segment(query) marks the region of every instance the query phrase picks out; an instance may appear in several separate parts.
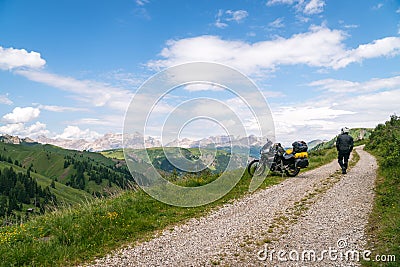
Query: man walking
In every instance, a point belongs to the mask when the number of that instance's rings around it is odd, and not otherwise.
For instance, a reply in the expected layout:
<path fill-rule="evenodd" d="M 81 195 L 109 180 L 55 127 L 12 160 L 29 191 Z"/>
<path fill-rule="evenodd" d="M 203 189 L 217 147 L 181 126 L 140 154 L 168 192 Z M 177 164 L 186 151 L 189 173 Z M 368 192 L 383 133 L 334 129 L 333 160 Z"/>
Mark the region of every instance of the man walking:
<path fill-rule="evenodd" d="M 346 174 L 346 170 L 347 170 L 350 153 L 352 151 L 354 143 L 353 139 L 349 134 L 349 128 L 345 127 L 341 129 L 341 133 L 338 137 L 336 143 L 336 147 L 338 151 L 338 162 L 342 170 L 342 174 Z"/>

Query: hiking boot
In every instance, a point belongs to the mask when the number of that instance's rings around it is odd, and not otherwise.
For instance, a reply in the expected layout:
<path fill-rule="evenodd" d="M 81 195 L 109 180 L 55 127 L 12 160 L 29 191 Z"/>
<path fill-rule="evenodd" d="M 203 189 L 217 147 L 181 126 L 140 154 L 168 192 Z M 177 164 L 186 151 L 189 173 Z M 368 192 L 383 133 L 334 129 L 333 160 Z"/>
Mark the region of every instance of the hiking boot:
<path fill-rule="evenodd" d="M 346 173 L 346 168 L 343 167 L 342 170 L 342 174 L 346 174 L 347 172 Z"/>

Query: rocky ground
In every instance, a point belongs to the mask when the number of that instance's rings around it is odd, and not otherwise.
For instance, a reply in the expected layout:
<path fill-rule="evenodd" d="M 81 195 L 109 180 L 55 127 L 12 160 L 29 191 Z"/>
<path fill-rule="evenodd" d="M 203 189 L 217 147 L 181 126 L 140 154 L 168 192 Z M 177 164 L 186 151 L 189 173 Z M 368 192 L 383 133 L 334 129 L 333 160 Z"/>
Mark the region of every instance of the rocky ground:
<path fill-rule="evenodd" d="M 359 162 L 344 175 L 340 174 L 338 165 L 336 161 L 311 171 L 301 173 L 297 178 L 289 178 L 279 184 L 247 196 L 230 204 L 226 205 L 204 217 L 191 220 L 184 224 L 166 230 L 160 235 L 149 241 L 117 251 L 96 261 L 92 266 L 268 266 L 358 266 L 357 255 L 361 258 L 366 244 L 364 231 L 368 216 L 372 208 L 374 194 L 373 189 L 376 176 L 377 163 L 372 156 L 359 147 L 355 149 L 360 157 Z"/>

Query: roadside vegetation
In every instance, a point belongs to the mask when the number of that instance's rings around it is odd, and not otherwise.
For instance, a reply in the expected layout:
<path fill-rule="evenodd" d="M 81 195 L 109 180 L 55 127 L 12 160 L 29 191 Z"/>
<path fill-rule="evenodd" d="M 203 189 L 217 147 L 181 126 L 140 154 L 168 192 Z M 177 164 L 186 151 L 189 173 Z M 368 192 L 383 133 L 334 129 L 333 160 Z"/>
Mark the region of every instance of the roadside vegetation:
<path fill-rule="evenodd" d="M 378 175 L 376 182 L 376 194 L 374 208 L 369 220 L 368 234 L 370 239 L 369 246 L 373 248 L 373 255 L 395 255 L 397 262 L 385 263 L 373 261 L 362 263 L 366 266 L 399 266 L 400 256 L 400 160 L 400 117 L 394 115 L 384 124 L 379 124 L 372 133 L 369 141 L 366 146 L 366 149 L 376 156 L 379 164 Z"/>
<path fill-rule="evenodd" d="M 247 195 L 251 177 L 245 172 L 237 185 L 226 195 L 218 201 L 201 207 L 185 208 L 170 206 L 155 200 L 139 189 L 133 188 L 129 191 L 122 192 L 110 198 L 100 198 L 72 206 L 61 208 L 53 212 L 38 216 L 23 224 L 0 227 L 0 266 L 57 266 L 74 265 L 92 260 L 97 257 L 103 256 L 115 249 L 125 245 L 149 239 L 164 229 L 173 230 L 174 225 L 184 222 L 188 219 L 201 216 L 215 208 Z M 310 153 L 310 169 L 316 168 L 329 162 L 336 157 L 336 152 L 332 149 L 324 149 Z M 205 172 L 200 176 L 187 176 L 178 183 L 187 186 L 198 186 L 208 183 L 216 178 L 215 174 Z M 280 175 L 269 175 L 264 181 L 260 188 L 265 188 L 280 182 L 287 178 Z M 241 174 L 242 170 L 231 171 Z"/>

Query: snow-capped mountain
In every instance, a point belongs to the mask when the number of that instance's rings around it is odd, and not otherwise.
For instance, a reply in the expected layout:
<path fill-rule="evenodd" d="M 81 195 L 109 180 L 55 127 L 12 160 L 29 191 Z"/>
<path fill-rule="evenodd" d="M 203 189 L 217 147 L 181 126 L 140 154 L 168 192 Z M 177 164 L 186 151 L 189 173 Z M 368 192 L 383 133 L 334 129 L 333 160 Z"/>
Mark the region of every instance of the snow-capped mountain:
<path fill-rule="evenodd" d="M 99 138 L 92 141 L 81 139 L 71 139 L 53 138 L 48 138 L 44 136 L 40 136 L 36 139 L 39 143 L 46 144 L 50 144 L 58 146 L 63 148 L 76 150 L 99 151 L 114 149 L 122 148 L 123 135 L 118 133 L 108 133 L 103 136 Z M 144 139 L 144 147 L 143 144 L 143 136 L 138 133 L 136 133 L 129 136 L 128 140 L 127 145 L 132 148 L 157 147 L 161 146 L 161 143 L 153 137 L 148 137 Z"/>
<path fill-rule="evenodd" d="M 123 134 L 109 133 L 101 137 L 92 141 L 81 139 L 72 139 L 50 138 L 43 136 L 36 138 L 37 142 L 44 144 L 52 144 L 63 148 L 76 150 L 99 151 L 122 148 L 123 146 L 122 140 Z M 218 136 L 213 136 L 197 140 L 185 138 L 178 140 L 177 139 L 164 145 L 168 147 L 180 147 L 184 148 L 201 147 L 227 147 L 234 146 L 238 147 L 261 146 L 266 142 L 265 138 L 262 138 L 251 135 L 248 137 Z M 131 148 L 145 148 L 158 147 L 162 146 L 161 142 L 156 138 L 150 137 L 143 138 L 142 134 L 135 133 L 127 137 L 126 145 Z M 143 139 L 144 141 L 144 147 L 143 144 Z"/>
<path fill-rule="evenodd" d="M 238 137 L 230 136 L 224 135 L 226 136 L 212 136 L 198 140 L 193 140 L 186 138 L 179 140 L 177 139 L 165 145 L 171 147 L 177 147 L 177 146 L 185 148 L 200 147 L 226 147 L 231 146 L 242 147 L 257 146 L 261 146 L 266 143 L 266 138 L 256 137 L 258 136 L 251 135 L 247 137 Z"/>
<path fill-rule="evenodd" d="M 0 136 L 0 142 L 12 144 L 24 144 L 22 143 L 29 144 L 35 144 L 36 142 L 30 138 L 28 137 L 24 138 L 20 138 L 17 136 L 13 136 L 6 134 Z"/>

